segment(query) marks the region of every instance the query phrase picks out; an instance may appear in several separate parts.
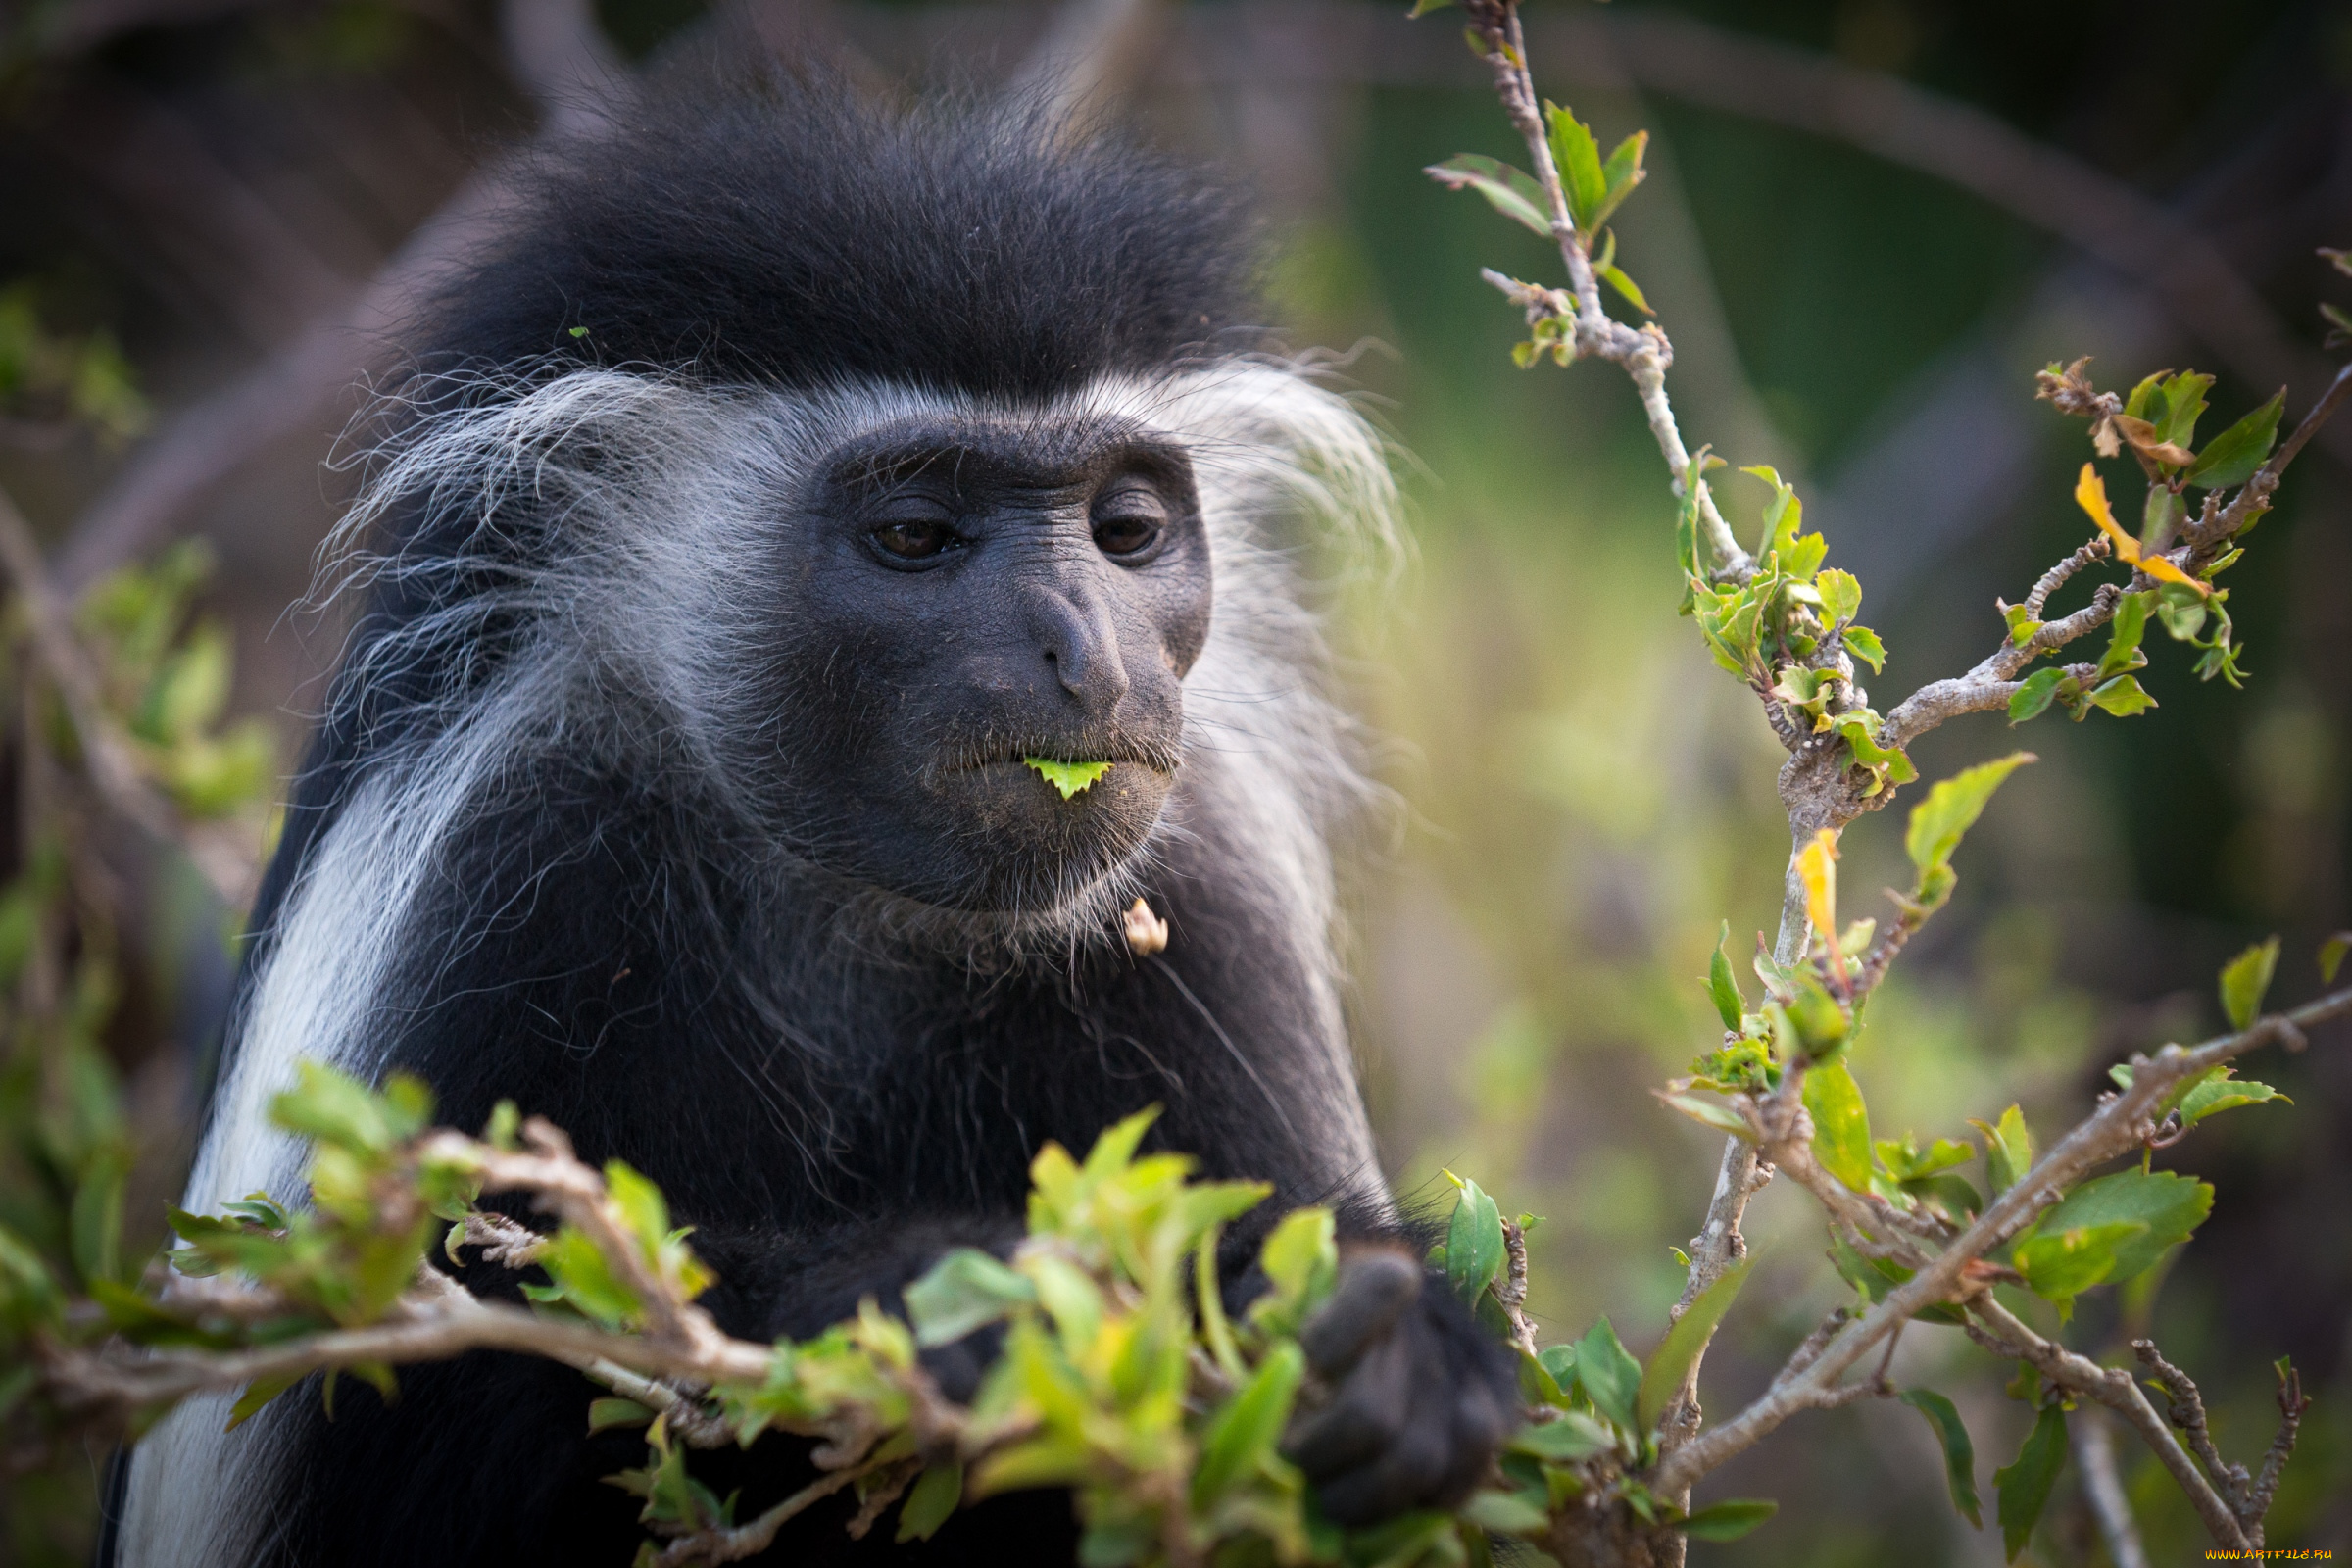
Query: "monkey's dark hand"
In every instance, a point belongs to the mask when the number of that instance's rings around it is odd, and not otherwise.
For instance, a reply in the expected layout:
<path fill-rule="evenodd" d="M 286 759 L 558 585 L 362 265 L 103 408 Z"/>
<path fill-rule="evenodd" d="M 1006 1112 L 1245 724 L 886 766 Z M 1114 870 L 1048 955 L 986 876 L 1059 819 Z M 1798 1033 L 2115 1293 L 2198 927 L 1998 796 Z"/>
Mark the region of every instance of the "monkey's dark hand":
<path fill-rule="evenodd" d="M 1331 1389 L 1330 1400 L 1295 1424 L 1284 1448 L 1315 1487 L 1326 1516 L 1347 1527 L 1366 1525 L 1414 1508 L 1453 1506 L 1469 1496 L 1519 1421 L 1515 1371 L 1508 1350 L 1491 1341 L 1442 1282 L 1425 1285 L 1425 1269 L 1399 1250 L 1366 1247 L 1344 1257 L 1335 1293 L 1299 1335 L 1310 1367 Z"/>

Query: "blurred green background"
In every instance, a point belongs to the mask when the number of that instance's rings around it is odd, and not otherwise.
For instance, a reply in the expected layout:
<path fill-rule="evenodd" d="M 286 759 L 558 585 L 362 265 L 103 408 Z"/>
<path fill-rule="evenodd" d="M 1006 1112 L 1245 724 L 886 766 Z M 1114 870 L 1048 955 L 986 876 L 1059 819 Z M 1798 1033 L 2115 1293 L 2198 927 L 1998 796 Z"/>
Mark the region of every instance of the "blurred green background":
<path fill-rule="evenodd" d="M 1511 368 L 1518 322 L 1477 269 L 1553 279 L 1542 242 L 1418 173 L 1453 152 L 1513 153 L 1510 135 L 1445 15 L 1407 27 L 1400 3 L 1226 0 L 1144 8 L 625 0 L 21 0 L 0 17 L 0 280 L 58 342 L 115 344 L 143 397 L 107 434 L 63 433 L 0 323 L 0 484 L 44 531 L 68 579 L 185 533 L 209 538 L 221 564 L 211 605 L 237 631 L 240 708 L 278 724 L 289 763 L 335 640 L 332 616 L 293 613 L 346 481 L 324 467 L 377 325 L 416 297 L 416 248 L 463 240 L 468 194 L 501 146 L 643 76 L 763 51 L 841 53 L 878 89 L 1013 75 L 1054 38 L 1112 39 L 1098 104 L 1256 187 L 1275 242 L 1270 288 L 1290 342 L 1347 351 L 1342 373 L 1396 437 L 1413 503 L 1413 558 L 1393 580 L 1358 571 L 1336 586 L 1344 676 L 1377 734 L 1397 804 L 1351 885 L 1356 1027 L 1385 1155 L 1400 1187 L 1428 1195 L 1450 1166 L 1537 1214 L 1535 1309 L 1562 1337 L 1606 1311 L 1638 1352 L 1655 1344 L 1713 1179 L 1718 1141 L 1648 1098 L 1716 1033 L 1696 978 L 1725 918 L 1738 956 L 1775 919 L 1783 845 L 1770 732 L 1680 619 L 1664 477 L 1623 378 L 1607 367 Z M 1623 259 L 1673 335 L 1686 437 L 1793 478 L 1891 651 L 1879 706 L 1991 650 L 1994 610 L 2085 533 L 2069 496 L 2083 430 L 2031 400 L 2033 369 L 2087 352 L 2104 385 L 2185 365 L 2221 373 L 2209 432 L 2291 379 L 2290 418 L 2321 385 L 2322 244 L 2352 244 L 2352 7 L 2295 0 L 1935 6 L 1904 0 L 1575 4 L 1528 7 L 1537 80 L 1613 139 L 1646 125 L 1655 175 L 1618 219 Z M 2231 581 L 2251 679 L 2243 692 L 2194 683 L 2180 648 L 2152 643 L 2155 712 L 2131 720 L 1959 721 L 1916 748 L 1928 778 L 2024 743 L 2043 759 L 2011 783 L 1960 856 L 1961 889 L 1875 1003 L 1854 1061 L 1881 1136 L 1957 1136 L 2016 1099 L 2045 1141 L 2082 1113 L 2124 1053 L 2218 1026 L 2211 975 L 2248 940 L 2285 934 L 2278 999 L 2317 989 L 2307 955 L 2351 917 L 2352 517 L 2343 439 L 2305 458 Z M 2226 1450 L 2250 1459 L 2269 1439 L 2269 1360 L 2290 1352 L 2319 1399 L 2273 1519 L 2272 1545 L 2352 1550 L 2352 1043 L 2340 1026 L 2306 1054 L 2248 1066 L 2297 1102 L 2224 1118 L 2159 1158 L 2218 1185 L 2217 1210 L 2153 1306 L 2159 1339 L 2207 1388 Z M 1908 1410 L 1861 1406 L 1798 1418 L 1704 1494 L 1779 1496 L 1778 1521 L 1694 1562 L 1993 1564 L 2000 1543 L 1953 1516 L 1927 1426 Z M 161 1193 L 186 1149 L 189 1088 L 228 977 L 191 879 L 150 870 L 155 918 L 118 1033 Z M 1841 1296 L 1809 1203 L 1775 1186 L 1750 1215 L 1762 1262 L 1701 1390 L 1720 1416 Z M 1951 1393 L 1976 1431 L 1982 1489 L 2026 1429 L 2001 1367 L 1945 1329 L 1913 1327 L 1895 1375 Z M 2201 1559 L 2204 1537 L 2153 1461 L 2121 1450 L 2156 1563 Z M 1899 813 L 1847 835 L 1847 912 L 1897 876 Z M 2104 1562 L 2070 1475 L 2030 1553 L 2045 1564 Z M 74 1534 L 16 1485 L 5 1561 L 73 1561 Z M 2088 1298 L 2069 1337 L 2087 1351 L 2116 1344 L 2118 1305 Z M 1748 531 L 1763 488 L 1734 476 L 1718 488 Z M 2218 288 L 2181 235 L 2208 245 L 2231 281 Z"/>

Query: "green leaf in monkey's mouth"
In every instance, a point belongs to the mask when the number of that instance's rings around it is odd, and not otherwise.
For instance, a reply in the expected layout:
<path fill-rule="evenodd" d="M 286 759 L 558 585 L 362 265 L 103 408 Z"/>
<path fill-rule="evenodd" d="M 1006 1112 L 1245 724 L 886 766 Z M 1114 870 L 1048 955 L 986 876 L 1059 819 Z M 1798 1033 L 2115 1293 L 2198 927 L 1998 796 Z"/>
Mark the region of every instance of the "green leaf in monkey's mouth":
<path fill-rule="evenodd" d="M 1063 761 L 1035 757 L 1024 757 L 1023 763 L 1039 773 L 1066 801 L 1089 788 L 1108 772 L 1113 764 L 1108 761 Z"/>

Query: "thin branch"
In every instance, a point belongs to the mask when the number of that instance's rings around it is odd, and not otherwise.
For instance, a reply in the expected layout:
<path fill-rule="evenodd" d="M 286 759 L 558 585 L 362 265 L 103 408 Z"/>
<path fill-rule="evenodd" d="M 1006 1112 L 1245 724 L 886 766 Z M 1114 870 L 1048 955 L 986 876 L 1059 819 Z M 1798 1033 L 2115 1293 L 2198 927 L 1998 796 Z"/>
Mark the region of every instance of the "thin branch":
<path fill-rule="evenodd" d="M 56 578 L 69 591 L 78 591 L 165 537 L 190 507 L 274 442 L 298 432 L 359 374 L 449 270 L 490 238 L 512 199 L 504 166 L 478 170 L 465 179 L 433 215 L 414 229 L 364 289 L 346 294 L 259 366 L 166 420 L 77 520 L 56 559 Z M 560 134 L 592 134 L 631 87 L 631 78 L 597 26 L 592 7 L 579 0 L 506 0 L 499 20 L 509 67 L 518 82 L 537 95 L 546 126 Z"/>
<path fill-rule="evenodd" d="M 2312 1401 L 2302 1394 L 2299 1372 L 2283 1360 L 2276 1368 L 2278 1381 L 2278 1401 L 2281 1416 L 2280 1426 L 2261 1465 L 2248 1499 L 2248 1512 L 2257 1523 L 2267 1515 L 2285 1464 L 2294 1448 L 2301 1420 L 2308 1411 Z"/>
<path fill-rule="evenodd" d="M 2120 1414 L 2140 1436 L 2180 1486 L 2218 1545 L 2242 1549 L 2253 1545 L 2234 1509 L 2176 1442 L 2166 1424 L 2127 1370 L 2102 1366 L 2041 1337 L 1999 1305 L 1987 1291 L 1970 1299 L 1967 1310 L 1986 1323 L 2014 1353 L 2071 1392 L 2095 1400 Z"/>
<path fill-rule="evenodd" d="M 1670 1314 L 1670 1321 L 1678 1321 L 1701 1293 L 1749 1251 L 1740 1229 L 1750 1199 L 1774 1178 L 1774 1167 L 1760 1160 L 1753 1143 L 1738 1137 L 1727 1137 L 1711 1200 L 1702 1228 L 1690 1244 L 1690 1263 L 1684 1292 Z M 1702 1415 L 1695 1396 L 1699 1359 L 1694 1359 L 1675 1396 L 1669 1401 L 1661 1442 L 1670 1449 L 1696 1433 Z"/>
<path fill-rule="evenodd" d="M 694 1532 L 671 1543 L 653 1558 L 659 1568 L 687 1568 L 691 1565 L 730 1563 L 757 1555 L 771 1546 L 780 1528 L 792 1518 L 878 1467 L 875 1461 L 842 1470 L 820 1477 L 742 1526 Z"/>
<path fill-rule="evenodd" d="M 2148 1367 L 2168 1396 L 2167 1417 L 2181 1432 L 2186 1446 L 2234 1513 L 2242 1513 L 2250 1477 L 2244 1467 L 2225 1461 L 2212 1438 L 2201 1395 L 2187 1374 L 2164 1358 L 2153 1342 L 2142 1338 L 2132 1343 L 2135 1354 Z"/>
<path fill-rule="evenodd" d="M 1491 271 L 1485 274 L 1530 311 L 1540 308 L 1573 324 L 1576 353 L 1621 365 L 1633 381 L 1654 439 L 1671 474 L 1674 493 L 1682 497 L 1690 465 L 1663 381 L 1672 361 L 1671 344 L 1655 324 L 1636 329 L 1606 316 L 1583 237 L 1576 231 L 1532 80 L 1516 0 L 1469 0 L 1464 8 L 1483 40 L 1497 97 L 1528 149 L 1535 176 L 1545 195 L 1552 233 L 1570 281 L 1567 294 L 1514 283 Z M 1721 580 L 1743 581 L 1753 573 L 1753 563 L 1737 541 L 1709 494 L 1701 492 L 1699 521 Z"/>
<path fill-rule="evenodd" d="M 2100 1163 L 2137 1150 L 2156 1127 L 2156 1106 L 2180 1082 L 2265 1045 L 2282 1043 L 2325 1021 L 2352 1014 L 2352 987 L 2321 997 L 2287 1013 L 2266 1015 L 2244 1030 L 2189 1048 L 2168 1045 L 2152 1057 L 2132 1057 L 2133 1081 L 2052 1146 L 2023 1178 L 2000 1195 L 1964 1232 L 1908 1281 L 1896 1286 L 1863 1317 L 1844 1328 L 1804 1371 L 1777 1386 L 1733 1419 L 1704 1433 L 1663 1458 L 1650 1484 L 1671 1494 L 1753 1445 L 1838 1379 L 1898 1325 L 1932 1304 L 1977 1295 L 1969 1275 L 1982 1257 L 2058 1200 L 2066 1189 Z M 1789 1163 L 1777 1143 L 1766 1143 L 1763 1152 L 1787 1169 Z"/>
<path fill-rule="evenodd" d="M 2084 1480 L 2083 1490 L 2113 1568 L 2149 1568 L 2149 1560 L 2117 1467 L 2112 1431 L 2105 1417 L 2096 1409 L 2085 1407 L 2078 1410 L 2069 1424 L 2074 1451 Z"/>

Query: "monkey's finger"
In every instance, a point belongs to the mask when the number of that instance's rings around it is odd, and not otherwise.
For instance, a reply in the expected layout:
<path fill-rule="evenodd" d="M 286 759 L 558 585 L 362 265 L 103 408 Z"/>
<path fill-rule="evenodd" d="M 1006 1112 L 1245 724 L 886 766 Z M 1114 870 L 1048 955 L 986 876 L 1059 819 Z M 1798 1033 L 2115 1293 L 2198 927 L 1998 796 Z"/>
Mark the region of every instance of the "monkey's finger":
<path fill-rule="evenodd" d="M 1301 1422 L 1284 1449 L 1310 1479 L 1333 1476 L 1370 1461 L 1396 1439 L 1411 1410 L 1411 1360 L 1402 1342 L 1392 1338 L 1376 1345 L 1340 1386 L 1332 1402 Z"/>
<path fill-rule="evenodd" d="M 1439 1415 L 1440 1420 L 1449 1419 L 1452 1440 L 1446 1468 L 1422 1502 L 1427 1506 L 1451 1507 L 1464 1501 L 1486 1476 L 1495 1456 L 1517 1423 L 1516 1412 L 1506 1411 L 1484 1385 L 1467 1377 L 1460 1384 L 1446 1391 L 1445 1396 L 1449 1407 Z"/>
<path fill-rule="evenodd" d="M 1355 1253 L 1344 1261 L 1333 1296 L 1302 1329 L 1298 1340 L 1311 1369 L 1327 1379 L 1342 1375 L 1372 1345 L 1391 1332 L 1420 1293 L 1423 1269 L 1403 1254 L 1384 1248 Z"/>
<path fill-rule="evenodd" d="M 1451 1456 L 1442 1422 L 1413 1422 L 1378 1457 L 1319 1486 L 1316 1493 L 1327 1516 L 1346 1527 L 1368 1524 L 1417 1506 L 1436 1491 L 1447 1472 Z"/>

